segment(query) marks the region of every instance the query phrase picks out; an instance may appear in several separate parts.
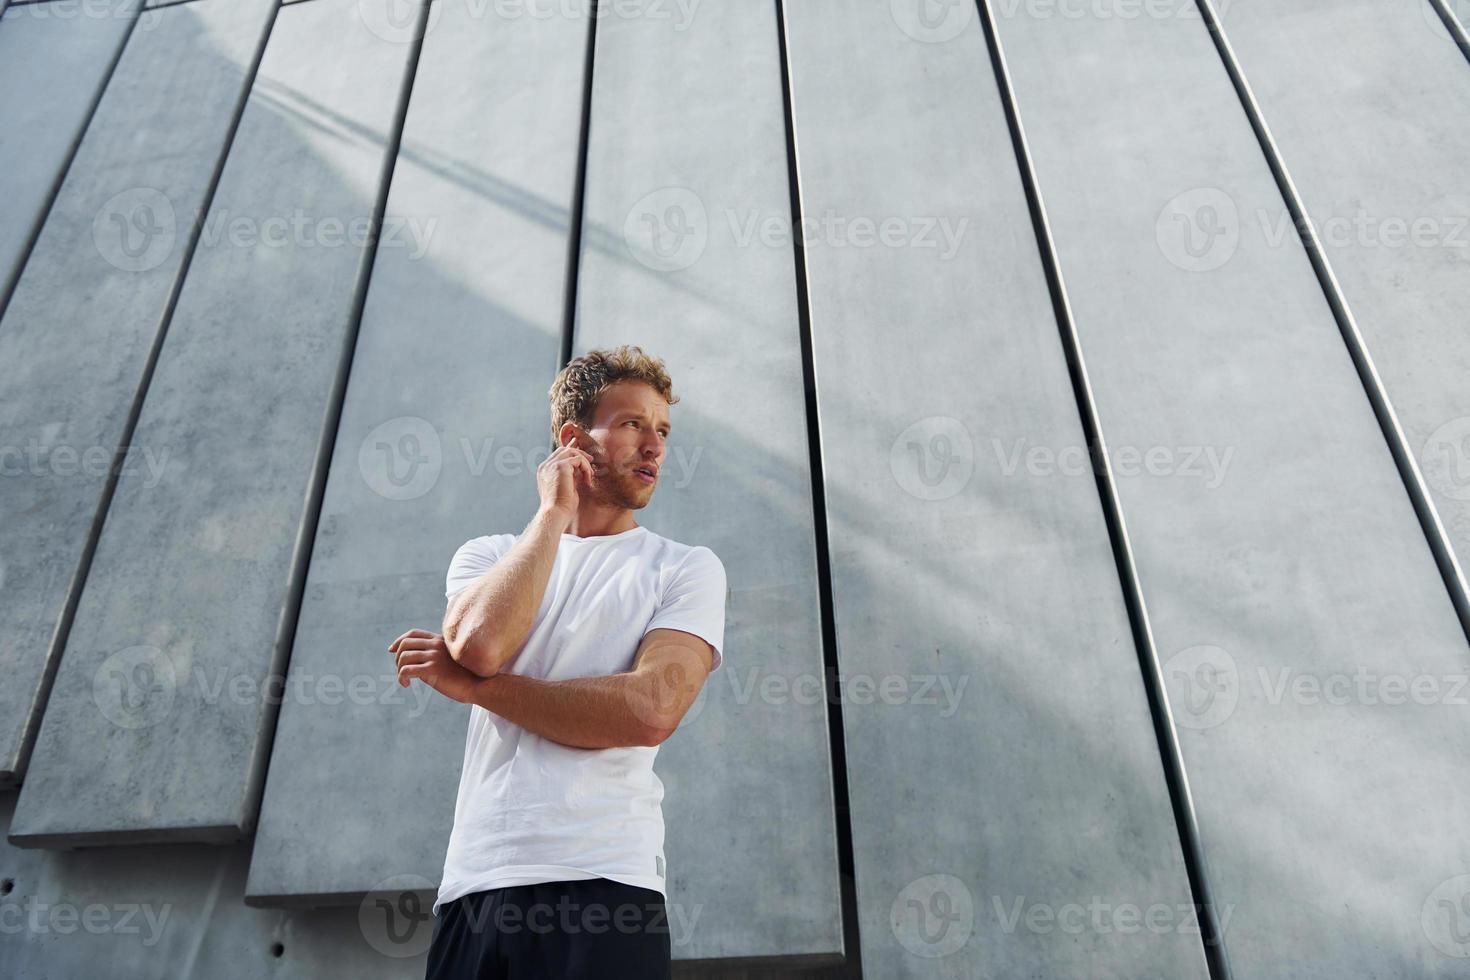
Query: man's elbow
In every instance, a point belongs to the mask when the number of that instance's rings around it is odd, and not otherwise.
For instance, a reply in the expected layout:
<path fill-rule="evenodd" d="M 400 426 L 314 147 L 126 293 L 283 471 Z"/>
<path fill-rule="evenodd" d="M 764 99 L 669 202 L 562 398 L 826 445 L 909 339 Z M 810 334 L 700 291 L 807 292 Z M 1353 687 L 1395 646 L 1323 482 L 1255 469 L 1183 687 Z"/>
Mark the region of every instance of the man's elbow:
<path fill-rule="evenodd" d="M 678 729 L 699 691 L 685 691 L 687 698 L 672 697 L 656 673 L 649 669 L 633 671 L 634 687 L 627 693 L 635 708 L 641 745 L 652 747 L 660 745 Z"/>
<path fill-rule="evenodd" d="M 646 747 L 656 747 L 660 745 L 677 729 L 677 724 L 673 727 L 668 727 L 657 725 L 648 725 L 643 728 L 642 737 L 639 744 Z"/>
<path fill-rule="evenodd" d="M 478 637 L 470 633 L 451 637 L 446 635 L 445 639 L 451 659 L 467 670 L 481 677 L 489 677 L 498 673 L 505 661 L 503 653 L 496 648 L 490 637 Z"/>
<path fill-rule="evenodd" d="M 655 747 L 661 744 L 676 731 L 682 719 L 683 710 L 675 714 L 666 708 L 662 710 L 648 706 L 642 713 L 642 739 L 640 744 L 651 747 Z"/>

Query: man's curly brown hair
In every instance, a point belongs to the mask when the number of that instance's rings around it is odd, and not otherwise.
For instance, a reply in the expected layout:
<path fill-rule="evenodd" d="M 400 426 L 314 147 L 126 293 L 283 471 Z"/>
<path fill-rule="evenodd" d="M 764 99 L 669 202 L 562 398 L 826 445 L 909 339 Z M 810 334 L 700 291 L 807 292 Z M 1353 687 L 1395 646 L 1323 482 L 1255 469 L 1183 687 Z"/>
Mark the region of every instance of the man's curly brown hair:
<path fill-rule="evenodd" d="M 671 406 L 680 400 L 672 392 L 672 383 L 661 359 L 645 354 L 639 346 L 622 345 L 615 348 L 591 350 L 572 360 L 559 372 L 549 391 L 550 402 L 552 446 L 557 448 L 559 431 L 564 423 L 571 421 L 589 430 L 592 425 L 596 406 L 601 395 L 611 384 L 626 380 L 637 380 L 649 383 Z"/>

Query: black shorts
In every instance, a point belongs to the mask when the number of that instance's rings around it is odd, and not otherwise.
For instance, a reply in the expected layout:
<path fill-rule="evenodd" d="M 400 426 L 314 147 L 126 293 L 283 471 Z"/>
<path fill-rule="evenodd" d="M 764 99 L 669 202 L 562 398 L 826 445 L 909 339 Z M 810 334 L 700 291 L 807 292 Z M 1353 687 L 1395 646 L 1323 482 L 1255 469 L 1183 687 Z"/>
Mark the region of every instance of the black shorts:
<path fill-rule="evenodd" d="M 509 886 L 471 893 L 442 905 L 436 915 L 425 980 L 516 980 L 620 977 L 655 980 L 671 979 L 671 940 L 663 895 L 656 891 L 600 878 Z"/>

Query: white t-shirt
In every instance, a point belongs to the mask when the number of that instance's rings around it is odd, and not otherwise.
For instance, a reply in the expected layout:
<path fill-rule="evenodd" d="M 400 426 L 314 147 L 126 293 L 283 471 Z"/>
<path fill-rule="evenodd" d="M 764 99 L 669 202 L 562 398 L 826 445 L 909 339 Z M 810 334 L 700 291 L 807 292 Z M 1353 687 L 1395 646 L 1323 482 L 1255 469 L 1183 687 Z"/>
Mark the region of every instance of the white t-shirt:
<path fill-rule="evenodd" d="M 579 749 L 542 737 L 472 704 L 453 826 L 434 910 L 464 894 L 511 885 L 601 877 L 665 893 L 663 786 L 653 769 L 657 746 Z M 585 538 L 563 533 L 541 605 L 525 644 L 501 671 L 549 680 L 609 675 L 630 670 L 642 636 L 654 628 L 677 628 L 705 638 L 714 648 L 712 671 L 721 665 L 727 580 L 721 560 L 707 547 L 683 545 L 638 526 L 618 534 Z M 472 539 L 458 549 L 447 572 L 446 597 L 451 599 L 511 549 L 519 535 L 499 534 Z"/>

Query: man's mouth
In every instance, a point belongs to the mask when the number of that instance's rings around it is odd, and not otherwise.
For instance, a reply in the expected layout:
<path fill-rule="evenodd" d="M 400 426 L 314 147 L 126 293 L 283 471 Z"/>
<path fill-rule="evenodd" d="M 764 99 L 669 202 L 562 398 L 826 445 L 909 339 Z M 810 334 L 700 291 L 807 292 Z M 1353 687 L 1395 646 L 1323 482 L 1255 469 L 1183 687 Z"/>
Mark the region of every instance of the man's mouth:
<path fill-rule="evenodd" d="M 656 469 L 650 466 L 645 465 L 637 467 L 634 471 L 634 475 L 646 483 L 652 483 L 656 481 L 657 475 Z"/>

